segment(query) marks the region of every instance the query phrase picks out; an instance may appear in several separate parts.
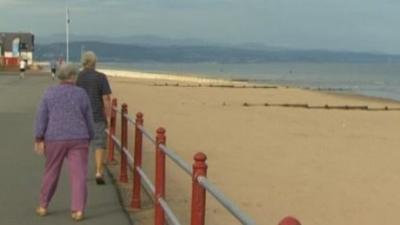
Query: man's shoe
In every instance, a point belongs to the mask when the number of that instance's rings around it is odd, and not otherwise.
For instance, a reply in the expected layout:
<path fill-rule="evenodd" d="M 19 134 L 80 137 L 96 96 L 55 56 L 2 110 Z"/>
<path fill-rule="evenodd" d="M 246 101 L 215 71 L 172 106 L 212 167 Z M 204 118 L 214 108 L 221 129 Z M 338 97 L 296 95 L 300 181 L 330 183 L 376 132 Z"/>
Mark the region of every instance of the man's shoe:
<path fill-rule="evenodd" d="M 103 176 L 96 176 L 96 181 L 97 185 L 105 185 L 105 182 Z"/>

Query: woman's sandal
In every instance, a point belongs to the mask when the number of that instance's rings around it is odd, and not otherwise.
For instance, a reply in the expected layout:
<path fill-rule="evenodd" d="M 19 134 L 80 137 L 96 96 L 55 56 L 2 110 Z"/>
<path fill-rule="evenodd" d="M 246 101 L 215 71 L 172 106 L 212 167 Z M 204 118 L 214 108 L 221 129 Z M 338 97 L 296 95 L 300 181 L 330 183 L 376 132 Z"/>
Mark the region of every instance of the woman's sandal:
<path fill-rule="evenodd" d="M 84 216 L 82 211 L 75 211 L 77 212 L 73 212 L 71 215 L 72 219 L 75 221 L 79 221 L 83 220 Z"/>
<path fill-rule="evenodd" d="M 37 215 L 42 216 L 42 217 L 47 215 L 48 212 L 46 208 L 39 206 L 40 207 L 36 208 L 36 211 Z"/>

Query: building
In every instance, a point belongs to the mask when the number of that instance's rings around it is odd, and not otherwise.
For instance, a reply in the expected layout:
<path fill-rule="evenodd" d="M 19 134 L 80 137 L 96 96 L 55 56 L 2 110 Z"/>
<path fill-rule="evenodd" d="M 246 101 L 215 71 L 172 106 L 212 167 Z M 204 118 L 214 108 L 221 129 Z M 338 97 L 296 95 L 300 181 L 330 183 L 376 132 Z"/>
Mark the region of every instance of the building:
<path fill-rule="evenodd" d="M 33 61 L 34 43 L 34 35 L 31 33 L 16 33 L 0 32 L 0 64 L 9 65 L 13 65 L 18 64 L 19 60 L 27 60 L 28 65 L 32 65 Z"/>

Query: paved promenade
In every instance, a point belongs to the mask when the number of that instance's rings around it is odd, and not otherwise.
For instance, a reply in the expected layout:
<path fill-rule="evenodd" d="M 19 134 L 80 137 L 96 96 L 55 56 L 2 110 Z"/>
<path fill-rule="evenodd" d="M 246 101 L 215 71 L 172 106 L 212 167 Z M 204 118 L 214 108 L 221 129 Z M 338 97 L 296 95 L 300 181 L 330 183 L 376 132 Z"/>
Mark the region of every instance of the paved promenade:
<path fill-rule="evenodd" d="M 34 210 L 38 203 L 38 196 L 44 164 L 44 159 L 33 152 L 33 126 L 36 108 L 43 91 L 54 82 L 50 79 L 50 75 L 27 75 L 25 79 L 19 79 L 17 74 L 0 73 L 0 161 L 0 224 L 8 225 L 47 224 L 76 224 L 70 217 L 70 197 L 68 176 L 65 167 L 57 191 L 49 210 L 49 215 L 42 218 L 37 216 Z M 89 187 L 89 194 L 88 205 L 85 220 L 78 224 L 94 224 L 98 225 L 107 224 L 123 225 L 132 223 L 128 216 L 121 208 L 116 190 L 108 178 L 106 186 L 97 186 L 91 176 L 88 181 Z M 90 174 L 93 175 L 93 161 L 91 159 Z"/>

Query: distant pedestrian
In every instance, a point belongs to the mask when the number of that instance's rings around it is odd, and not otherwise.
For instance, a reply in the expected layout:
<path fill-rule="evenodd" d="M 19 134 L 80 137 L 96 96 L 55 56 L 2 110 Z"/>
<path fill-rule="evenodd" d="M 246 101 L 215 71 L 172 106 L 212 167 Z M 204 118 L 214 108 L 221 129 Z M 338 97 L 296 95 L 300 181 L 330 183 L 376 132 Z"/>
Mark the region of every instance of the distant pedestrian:
<path fill-rule="evenodd" d="M 64 63 L 64 59 L 61 57 L 60 56 L 58 62 L 59 66 L 62 66 Z"/>
<path fill-rule="evenodd" d="M 24 59 L 20 59 L 19 65 L 20 71 L 20 78 L 24 78 L 26 69 L 26 65 L 27 65 L 26 61 Z"/>
<path fill-rule="evenodd" d="M 51 63 L 50 68 L 51 66 L 51 72 L 52 78 L 54 81 L 55 77 L 57 68 L 57 64 L 56 60 L 52 60 Z"/>
<path fill-rule="evenodd" d="M 83 89 L 75 86 L 75 82 L 78 71 L 73 65 L 68 64 L 61 67 L 56 76 L 61 80 L 60 84 L 47 89 L 42 99 L 38 109 L 35 128 L 35 151 L 41 155 L 45 154 L 45 169 L 41 187 L 40 198 L 40 204 L 36 211 L 38 215 L 43 216 L 47 215 L 48 207 L 56 189 L 64 159 L 67 159 L 70 179 L 71 195 L 72 200 L 71 205 L 72 218 L 77 221 L 82 220 L 86 204 L 87 196 L 87 186 L 86 182 L 88 170 L 88 163 L 89 143 L 94 135 L 92 111 L 89 98 Z"/>
<path fill-rule="evenodd" d="M 107 126 L 107 119 L 109 116 L 111 109 L 111 89 L 108 81 L 106 75 L 95 70 L 96 64 L 96 56 L 94 52 L 89 51 L 82 54 L 82 62 L 83 70 L 79 74 L 77 85 L 85 89 L 91 102 L 95 124 L 95 134 L 94 138 L 91 142 L 91 149 L 95 150 L 96 172 L 95 176 L 97 184 L 101 185 L 105 184 L 103 175 L 104 173 L 104 163 L 106 144 L 106 135 L 105 130 Z"/>

